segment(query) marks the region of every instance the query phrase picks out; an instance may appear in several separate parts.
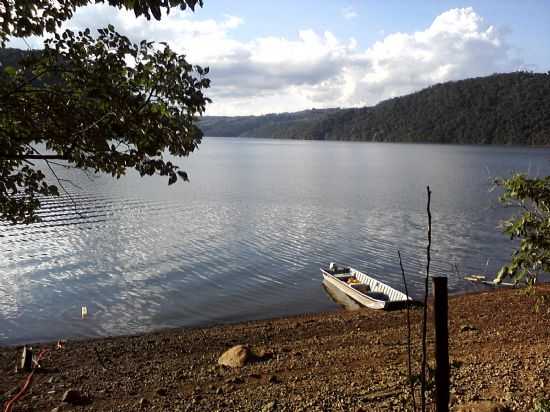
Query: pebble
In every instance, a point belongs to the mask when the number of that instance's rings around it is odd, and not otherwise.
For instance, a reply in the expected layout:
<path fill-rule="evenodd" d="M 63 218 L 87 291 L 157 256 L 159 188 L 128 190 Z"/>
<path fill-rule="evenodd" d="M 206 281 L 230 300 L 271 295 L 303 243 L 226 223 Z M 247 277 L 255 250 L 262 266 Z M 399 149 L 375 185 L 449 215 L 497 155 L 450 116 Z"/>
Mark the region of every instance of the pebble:
<path fill-rule="evenodd" d="M 276 402 L 274 401 L 272 401 L 266 404 L 262 407 L 261 412 L 274 412 L 276 407 Z"/>
<path fill-rule="evenodd" d="M 62 397 L 62 402 L 63 402 L 75 405 L 82 403 L 83 399 L 79 391 L 74 389 L 70 389 L 66 391 L 65 391 Z"/>
<path fill-rule="evenodd" d="M 472 331 L 476 331 L 478 329 L 474 326 L 469 324 L 465 324 L 460 326 L 460 332 Z"/>
<path fill-rule="evenodd" d="M 488 401 L 480 401 L 476 402 L 470 402 L 459 406 L 459 407 L 455 408 L 454 412 L 508 412 L 510 408 L 508 408 L 502 404 L 496 402 Z"/>
<path fill-rule="evenodd" d="M 216 411 L 269 412 L 300 411 L 304 412 L 339 411 L 410 410 L 407 382 L 406 347 L 402 346 L 404 313 L 376 313 L 366 311 L 353 316 L 348 314 L 326 316 L 321 329 L 314 328 L 292 331 L 274 329 L 272 341 L 263 341 L 257 329 L 259 322 L 244 326 L 231 326 L 206 330 L 202 344 L 196 344 L 197 333 L 189 329 L 184 345 L 179 342 L 159 352 L 149 353 L 142 347 L 147 337 L 107 339 L 110 357 L 117 360 L 117 369 L 110 371 L 103 370 L 94 356 L 83 357 L 88 344 L 82 343 L 83 351 L 56 353 L 52 359 L 64 371 L 48 382 L 54 376 L 44 375 L 33 383 L 32 391 L 16 405 L 22 410 L 36 409 L 45 412 L 68 412 L 81 408 L 67 403 L 54 410 L 66 389 L 77 389 L 85 401 L 87 392 L 95 396 L 93 409 L 120 411 Z M 550 366 L 550 359 L 544 351 L 548 346 L 548 318 L 521 323 L 528 332 L 516 333 L 516 325 L 531 315 L 530 307 L 518 311 L 524 317 L 516 320 L 517 309 L 510 313 L 513 322 L 495 316 L 494 321 L 506 340 L 498 339 L 492 329 L 486 328 L 467 305 L 460 304 L 451 311 L 450 339 L 454 357 L 452 375 L 454 392 L 451 403 L 453 412 L 467 403 L 479 408 L 481 402 L 490 400 L 518 411 L 533 411 L 533 399 L 547 399 L 549 381 L 546 373 Z M 240 342 L 248 342 L 251 348 L 271 348 L 280 360 L 259 361 L 253 350 L 249 363 L 243 369 L 233 369 L 215 364 L 224 350 Z M 361 335 L 353 334 L 358 316 L 365 319 Z M 477 324 L 478 332 L 460 332 L 460 325 Z M 9 367 L 7 352 L 0 350 L 0 368 Z M 161 397 L 156 393 L 157 388 L 166 389 L 168 395 Z M 354 320 L 343 324 L 333 320 L 339 317 Z M 10 386 L 16 389 L 18 376 L 14 375 Z M 85 373 L 90 377 L 80 385 L 78 380 Z M 396 388 L 396 393 L 390 396 L 384 394 L 392 388 Z M 38 393 L 39 398 L 34 403 L 30 398 Z M 522 341 L 515 341 L 525 335 L 530 336 Z M 44 364 L 48 369 L 54 362 Z M 497 350 L 504 345 L 507 351 Z M 320 369 L 314 367 L 317 361 Z M 379 328 L 382 321 L 385 327 Z M 414 314 L 418 319 L 420 312 Z"/>

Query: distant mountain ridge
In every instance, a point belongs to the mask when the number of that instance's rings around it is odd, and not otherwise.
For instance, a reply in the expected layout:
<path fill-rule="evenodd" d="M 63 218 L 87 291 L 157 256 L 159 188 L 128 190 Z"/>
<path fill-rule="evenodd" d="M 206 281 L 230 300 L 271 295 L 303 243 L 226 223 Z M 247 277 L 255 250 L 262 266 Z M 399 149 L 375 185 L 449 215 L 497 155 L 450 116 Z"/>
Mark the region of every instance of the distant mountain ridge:
<path fill-rule="evenodd" d="M 293 113 L 271 114 L 260 116 L 244 116 L 230 117 L 204 116 L 199 125 L 206 136 L 275 138 L 318 140 L 337 140 L 395 142 L 418 142 L 435 143 L 545 145 L 550 144 L 550 73 L 515 72 L 437 84 L 412 94 L 383 101 L 375 106 L 362 108 L 309 110 Z"/>
<path fill-rule="evenodd" d="M 412 142 L 481 144 L 550 145 L 550 73 L 515 72 L 437 84 L 412 94 L 387 100 L 371 107 L 343 109 L 314 109 L 291 113 L 230 117 L 206 116 L 201 119 L 200 126 L 206 136 L 278 138 L 293 139 L 398 142 Z M 0 50 L 0 67 L 16 66 L 20 59 L 31 54 L 40 52 L 6 48 Z"/>
<path fill-rule="evenodd" d="M 13 48 L 4 48 L 0 50 L 0 68 L 5 67 L 11 66 L 15 67 L 18 63 L 23 58 L 39 52 L 35 50 L 34 51 L 30 51 Z"/>

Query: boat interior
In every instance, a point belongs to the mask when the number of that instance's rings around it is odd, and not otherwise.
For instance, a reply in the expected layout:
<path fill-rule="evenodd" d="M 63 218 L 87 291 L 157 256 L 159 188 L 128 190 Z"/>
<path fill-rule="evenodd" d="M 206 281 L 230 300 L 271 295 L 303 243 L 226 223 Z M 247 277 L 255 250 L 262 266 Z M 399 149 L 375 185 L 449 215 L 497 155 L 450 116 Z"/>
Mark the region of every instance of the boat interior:
<path fill-rule="evenodd" d="M 349 278 L 350 272 L 350 268 L 346 267 L 336 267 L 333 269 L 330 268 L 326 269 L 326 271 L 331 274 L 338 277 L 339 278 L 341 278 L 341 275 L 348 275 Z"/>
<path fill-rule="evenodd" d="M 348 268 L 348 272 L 343 274 L 336 274 L 335 277 L 339 280 L 345 283 L 350 287 L 374 299 L 385 301 L 389 300 L 389 296 L 387 294 L 380 291 L 373 290 L 373 289 L 369 284 L 365 283 L 350 283 L 349 281 L 356 278 L 353 274 L 351 276 Z"/>

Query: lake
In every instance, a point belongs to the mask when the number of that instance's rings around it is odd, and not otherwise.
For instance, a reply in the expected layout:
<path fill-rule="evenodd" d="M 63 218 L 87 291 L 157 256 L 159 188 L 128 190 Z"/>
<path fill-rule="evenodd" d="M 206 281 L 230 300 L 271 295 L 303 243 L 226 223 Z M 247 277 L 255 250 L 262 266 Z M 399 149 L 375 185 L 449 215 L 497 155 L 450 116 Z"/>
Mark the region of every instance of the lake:
<path fill-rule="evenodd" d="M 206 138 L 194 154 L 179 162 L 192 181 L 168 186 L 166 178 L 141 178 L 133 173 L 118 181 L 105 176 L 89 176 L 77 171 L 59 171 L 74 182 L 65 186 L 71 195 L 44 202 L 43 223 L 26 226 L 0 225 L 0 344 L 79 337 L 131 334 L 165 327 L 206 325 L 337 309 L 322 288 L 319 267 L 332 261 L 348 263 L 403 290 L 397 253 L 400 249 L 412 294 L 421 295 L 425 263 L 426 233 L 426 185 L 431 186 L 433 223 L 432 274 L 448 275 L 451 294 L 473 288 L 461 278 L 470 272 L 493 274 L 508 258 L 514 244 L 497 229 L 499 221 L 514 211 L 498 207 L 498 192 L 491 190 L 491 180 L 520 170 L 534 176 L 550 175 L 550 149 L 507 147 L 296 141 L 225 138 Z M 81 319 L 81 306 L 87 306 L 89 317 Z"/>

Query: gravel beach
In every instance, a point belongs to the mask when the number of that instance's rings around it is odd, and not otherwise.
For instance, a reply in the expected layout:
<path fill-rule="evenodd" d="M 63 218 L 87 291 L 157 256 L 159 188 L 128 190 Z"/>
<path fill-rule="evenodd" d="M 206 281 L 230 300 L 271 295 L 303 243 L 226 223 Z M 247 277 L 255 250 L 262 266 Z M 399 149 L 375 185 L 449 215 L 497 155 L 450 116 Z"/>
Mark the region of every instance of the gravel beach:
<path fill-rule="evenodd" d="M 341 311 L 194 329 L 171 329 L 143 335 L 68 341 L 57 347 L 57 343 L 33 344 L 34 354 L 46 349 L 27 391 L 13 406 L 13 411 L 246 411 L 264 412 L 287 411 L 371 411 L 412 410 L 407 368 L 406 310 L 386 312 L 364 309 L 356 311 Z M 537 400 L 550 398 L 550 284 L 537 287 L 535 297 L 515 288 L 449 297 L 449 319 L 451 374 L 451 405 L 455 411 L 494 410 L 532 411 Z M 29 374 L 14 371 L 22 347 L 2 347 L 0 351 L 0 395 L 5 404 L 18 393 Z M 413 342 L 413 368 L 417 374 L 419 368 L 421 307 L 411 310 Z M 217 364 L 221 355 L 234 345 L 247 345 L 242 367 L 228 367 Z M 432 312 L 429 313 L 428 351 L 433 354 Z"/>

